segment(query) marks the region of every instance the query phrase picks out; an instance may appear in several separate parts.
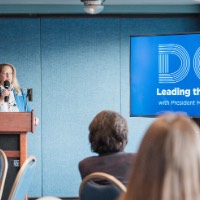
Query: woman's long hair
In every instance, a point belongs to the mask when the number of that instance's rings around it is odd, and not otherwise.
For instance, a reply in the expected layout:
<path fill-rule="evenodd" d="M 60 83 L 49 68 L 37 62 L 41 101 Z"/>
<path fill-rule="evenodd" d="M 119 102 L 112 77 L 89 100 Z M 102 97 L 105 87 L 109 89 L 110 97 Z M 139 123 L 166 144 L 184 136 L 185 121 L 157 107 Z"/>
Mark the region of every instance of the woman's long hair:
<path fill-rule="evenodd" d="M 11 64 L 5 63 L 1 64 L 0 65 L 0 72 L 1 74 L 2 70 L 5 66 L 10 66 L 12 69 L 13 76 L 12 81 L 12 83 L 11 83 L 15 90 L 17 94 L 21 94 L 20 86 L 17 79 L 16 71 L 15 67 Z"/>
<path fill-rule="evenodd" d="M 181 114 L 174 114 L 166 114 L 155 121 L 148 129 L 141 143 L 129 182 L 127 188 L 127 192 L 122 199 L 127 200 L 198 200 L 200 199 L 200 130 L 196 123 L 188 117 Z"/>

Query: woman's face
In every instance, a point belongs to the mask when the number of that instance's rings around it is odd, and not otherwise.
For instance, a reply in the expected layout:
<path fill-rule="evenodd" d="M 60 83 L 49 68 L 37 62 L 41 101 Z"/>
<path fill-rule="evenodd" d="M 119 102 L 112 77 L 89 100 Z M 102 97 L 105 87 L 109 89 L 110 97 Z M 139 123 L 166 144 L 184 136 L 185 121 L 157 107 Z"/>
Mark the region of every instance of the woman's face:
<path fill-rule="evenodd" d="M 7 80 L 11 83 L 12 83 L 13 77 L 13 71 L 11 67 L 7 65 L 3 67 L 1 72 L 0 75 L 0 81 L 1 85 L 4 85 L 4 81 Z"/>

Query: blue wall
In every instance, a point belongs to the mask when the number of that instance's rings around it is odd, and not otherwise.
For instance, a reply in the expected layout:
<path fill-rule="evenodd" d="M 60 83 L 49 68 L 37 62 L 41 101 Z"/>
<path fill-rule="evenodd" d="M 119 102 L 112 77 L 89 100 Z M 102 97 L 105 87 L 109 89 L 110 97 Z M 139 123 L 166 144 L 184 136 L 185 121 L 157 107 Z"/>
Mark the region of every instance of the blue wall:
<path fill-rule="evenodd" d="M 81 180 L 78 169 L 78 162 L 85 157 L 92 155 L 88 141 L 88 126 L 93 117 L 99 112 L 104 109 L 108 109 L 118 111 L 128 120 L 129 126 L 129 141 L 126 151 L 136 152 L 144 132 L 153 119 L 147 118 L 129 118 L 129 36 L 136 34 L 153 34 L 198 31 L 200 28 L 199 19 L 191 17 L 146 18 L 62 18 L 0 18 L 0 63 L 6 62 L 14 64 L 17 68 L 18 78 L 21 86 L 32 87 L 34 94 L 34 100 L 31 104 L 40 120 L 40 124 L 36 129 L 34 134 L 28 132 L 29 154 L 37 156 L 37 172 L 29 194 L 30 197 L 38 197 L 44 195 L 51 195 L 63 197 L 74 197 L 78 196 L 79 185 Z"/>

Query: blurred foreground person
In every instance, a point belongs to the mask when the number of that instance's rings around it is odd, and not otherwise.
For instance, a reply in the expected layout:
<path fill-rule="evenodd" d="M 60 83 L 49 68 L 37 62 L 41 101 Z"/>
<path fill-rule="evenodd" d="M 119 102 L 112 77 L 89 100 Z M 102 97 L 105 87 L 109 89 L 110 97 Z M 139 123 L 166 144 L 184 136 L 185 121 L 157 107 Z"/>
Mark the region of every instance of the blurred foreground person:
<path fill-rule="evenodd" d="M 127 192 L 120 200 L 199 200 L 200 198 L 200 130 L 196 123 L 194 122 L 188 117 L 181 114 L 177 114 L 169 113 L 171 114 L 166 114 L 160 117 L 155 121 L 152 124 L 147 130 L 141 143 L 132 173 L 128 183 Z"/>

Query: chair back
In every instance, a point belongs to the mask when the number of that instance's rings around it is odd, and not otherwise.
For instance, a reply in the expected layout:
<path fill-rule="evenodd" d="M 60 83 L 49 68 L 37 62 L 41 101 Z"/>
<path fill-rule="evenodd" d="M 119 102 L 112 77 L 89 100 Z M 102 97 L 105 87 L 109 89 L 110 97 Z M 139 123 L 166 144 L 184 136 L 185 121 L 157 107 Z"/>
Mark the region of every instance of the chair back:
<path fill-rule="evenodd" d="M 62 200 L 60 198 L 52 196 L 44 196 L 46 197 L 42 197 L 35 200 Z"/>
<path fill-rule="evenodd" d="M 36 165 L 36 158 L 33 156 L 29 156 L 25 161 L 18 172 L 12 187 L 8 200 L 24 200 L 28 192 L 29 187 L 31 183 L 35 171 Z"/>
<path fill-rule="evenodd" d="M 0 149 L 0 200 L 1 200 L 3 192 L 4 187 L 7 174 L 8 168 L 8 161 L 6 156 L 3 150 Z"/>
<path fill-rule="evenodd" d="M 79 194 L 80 200 L 113 200 L 117 199 L 120 195 L 122 193 L 127 191 L 126 186 L 113 176 L 102 172 L 96 172 L 86 176 L 82 181 L 79 190 Z M 98 183 L 94 181 L 96 180 L 100 180 L 105 181 L 105 180 L 109 183 L 104 184 Z"/>

